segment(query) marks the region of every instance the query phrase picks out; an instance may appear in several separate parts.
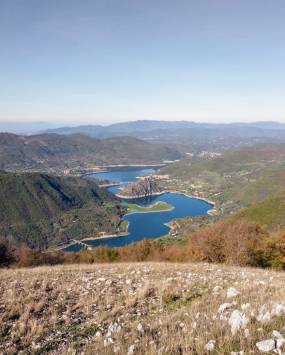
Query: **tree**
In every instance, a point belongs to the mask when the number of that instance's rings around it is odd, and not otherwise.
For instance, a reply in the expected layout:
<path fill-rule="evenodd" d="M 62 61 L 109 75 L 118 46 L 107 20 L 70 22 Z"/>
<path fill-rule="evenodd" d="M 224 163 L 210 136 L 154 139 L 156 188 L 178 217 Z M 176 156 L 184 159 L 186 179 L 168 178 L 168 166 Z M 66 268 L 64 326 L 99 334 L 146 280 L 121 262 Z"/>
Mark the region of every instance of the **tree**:
<path fill-rule="evenodd" d="M 15 261 L 15 253 L 14 249 L 10 243 L 7 239 L 8 238 L 0 237 L 0 267 L 3 267 L 8 266 Z"/>

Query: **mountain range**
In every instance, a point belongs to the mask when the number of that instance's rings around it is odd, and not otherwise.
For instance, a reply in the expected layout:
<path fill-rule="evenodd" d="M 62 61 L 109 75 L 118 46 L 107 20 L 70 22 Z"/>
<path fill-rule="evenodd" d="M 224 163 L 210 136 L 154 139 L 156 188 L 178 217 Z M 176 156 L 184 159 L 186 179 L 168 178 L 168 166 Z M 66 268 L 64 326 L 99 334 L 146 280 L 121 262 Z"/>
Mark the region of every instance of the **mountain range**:
<path fill-rule="evenodd" d="M 244 146 L 267 143 L 285 142 L 285 124 L 273 121 L 246 123 L 241 122 L 233 123 L 202 123 L 191 121 L 169 121 L 147 120 L 136 120 L 138 121 L 121 122 L 108 125 L 88 125 L 57 127 L 50 127 L 44 123 L 22 124 L 0 123 L 0 132 L 11 132 L 19 134 L 32 134 L 36 137 L 40 137 L 46 134 L 71 135 L 85 135 L 93 138 L 102 140 L 112 138 L 119 138 L 125 142 L 126 136 L 153 143 L 170 145 L 183 152 L 189 152 L 205 150 L 225 150 Z M 116 141 L 106 141 L 105 143 L 109 145 L 116 144 Z M 128 149 L 128 151 L 136 152 L 136 149 Z M 172 158 L 166 158 L 166 160 L 172 160 Z M 110 161 L 109 156 L 106 161 Z M 127 156 L 126 161 L 130 158 Z M 114 159 L 118 159 L 116 155 Z"/>
<path fill-rule="evenodd" d="M 45 132 L 50 133 L 68 134 L 77 133 L 83 133 L 95 136 L 104 135 L 109 136 L 113 135 L 132 134 L 136 132 L 149 132 L 157 130 L 196 129 L 221 129 L 230 130 L 238 128 L 241 129 L 255 129 L 256 131 L 261 130 L 285 130 L 285 124 L 279 122 L 269 121 L 264 121 L 248 123 L 239 122 L 235 123 L 200 123 L 192 121 L 170 121 L 148 120 L 138 120 L 136 121 L 121 122 L 105 126 L 99 125 L 85 125 L 69 127 L 64 127 L 49 129 Z"/>
<path fill-rule="evenodd" d="M 148 141 L 157 143 L 178 144 L 188 145 L 188 150 L 223 150 L 244 145 L 252 145 L 258 143 L 262 143 L 285 142 L 285 124 L 277 122 L 267 122 L 216 124 L 214 123 L 198 123 L 191 121 L 167 121 L 145 120 L 116 123 L 109 126 L 91 125 L 72 127 L 63 127 L 45 131 L 48 133 L 69 134 L 80 133 L 96 138 L 100 137 L 105 138 L 125 135 L 134 137 Z"/>

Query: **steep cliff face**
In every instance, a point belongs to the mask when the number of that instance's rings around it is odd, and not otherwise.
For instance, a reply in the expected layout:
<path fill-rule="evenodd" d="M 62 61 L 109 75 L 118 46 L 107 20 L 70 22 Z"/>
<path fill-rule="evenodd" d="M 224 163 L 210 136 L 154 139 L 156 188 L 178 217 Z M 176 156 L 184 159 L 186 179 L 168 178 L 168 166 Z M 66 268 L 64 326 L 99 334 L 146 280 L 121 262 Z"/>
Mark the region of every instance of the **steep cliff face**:
<path fill-rule="evenodd" d="M 157 180 L 151 177 L 145 177 L 139 180 L 139 181 L 129 185 L 125 188 L 124 188 L 120 194 L 120 195 L 124 196 L 135 197 L 145 197 L 160 193 L 163 191 Z"/>

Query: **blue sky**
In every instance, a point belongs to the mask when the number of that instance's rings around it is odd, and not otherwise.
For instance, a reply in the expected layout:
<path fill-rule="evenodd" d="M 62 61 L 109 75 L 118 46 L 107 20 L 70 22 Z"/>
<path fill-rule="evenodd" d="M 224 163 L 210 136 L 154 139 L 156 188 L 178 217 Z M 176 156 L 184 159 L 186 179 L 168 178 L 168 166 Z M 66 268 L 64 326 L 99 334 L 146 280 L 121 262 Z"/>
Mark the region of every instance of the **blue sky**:
<path fill-rule="evenodd" d="M 216 122 L 271 120 L 285 121 L 285 0 L 100 0 L 46 0 L 0 0 L 0 121 L 38 121 L 90 123 L 108 123 L 117 121 L 141 119 L 190 120 Z"/>

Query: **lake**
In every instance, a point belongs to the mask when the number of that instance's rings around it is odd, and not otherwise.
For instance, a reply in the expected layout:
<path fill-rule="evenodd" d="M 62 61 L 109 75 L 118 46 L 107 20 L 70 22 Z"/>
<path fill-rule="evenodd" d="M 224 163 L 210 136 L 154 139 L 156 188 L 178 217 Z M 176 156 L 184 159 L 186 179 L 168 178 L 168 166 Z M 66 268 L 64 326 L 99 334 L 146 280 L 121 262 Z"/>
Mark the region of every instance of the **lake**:
<path fill-rule="evenodd" d="M 122 187 L 137 180 L 137 178 L 144 176 L 150 175 L 156 171 L 156 169 L 152 167 L 143 167 L 139 168 L 135 167 L 129 168 L 112 169 L 111 171 L 99 173 L 94 174 L 90 175 L 99 180 L 104 180 L 106 179 L 117 183 L 121 185 L 108 188 L 111 192 L 115 194 L 119 191 L 120 187 Z"/>
<path fill-rule="evenodd" d="M 213 208 L 213 205 L 205 201 L 177 193 L 165 193 L 161 195 L 133 200 L 125 200 L 125 201 L 145 206 L 161 201 L 167 202 L 175 208 L 169 211 L 142 213 L 134 213 L 125 215 L 123 219 L 129 222 L 129 234 L 126 236 L 88 240 L 83 242 L 93 247 L 101 245 L 112 247 L 117 247 L 122 246 L 145 239 L 153 239 L 161 237 L 169 233 L 170 228 L 165 224 L 177 218 L 192 216 L 200 216 L 207 215 L 207 212 Z M 107 179 L 124 185 L 128 183 L 133 182 L 139 177 L 148 175 L 156 171 L 154 168 L 144 167 L 146 168 L 133 168 L 117 170 L 93 174 L 94 178 L 99 179 Z M 80 246 L 76 245 L 65 248 L 65 251 L 77 251 Z M 112 187 L 108 189 L 114 193 L 118 191 L 119 187 Z"/>

